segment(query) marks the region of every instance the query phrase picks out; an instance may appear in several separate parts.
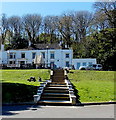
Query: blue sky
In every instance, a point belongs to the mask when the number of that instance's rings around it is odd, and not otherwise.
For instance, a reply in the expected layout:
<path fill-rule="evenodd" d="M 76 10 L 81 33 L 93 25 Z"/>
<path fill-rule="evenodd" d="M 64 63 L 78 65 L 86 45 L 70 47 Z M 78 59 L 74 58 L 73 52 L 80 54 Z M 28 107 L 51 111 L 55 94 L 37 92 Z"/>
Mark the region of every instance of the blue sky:
<path fill-rule="evenodd" d="M 22 16 L 29 13 L 30 14 L 37 13 L 43 15 L 41 16 L 54 15 L 61 15 L 63 12 L 68 11 L 75 11 L 86 10 L 91 11 L 94 9 L 92 8 L 93 2 L 3 2 L 2 5 L 2 13 L 4 13 L 9 17 L 13 15 L 15 15 Z"/>

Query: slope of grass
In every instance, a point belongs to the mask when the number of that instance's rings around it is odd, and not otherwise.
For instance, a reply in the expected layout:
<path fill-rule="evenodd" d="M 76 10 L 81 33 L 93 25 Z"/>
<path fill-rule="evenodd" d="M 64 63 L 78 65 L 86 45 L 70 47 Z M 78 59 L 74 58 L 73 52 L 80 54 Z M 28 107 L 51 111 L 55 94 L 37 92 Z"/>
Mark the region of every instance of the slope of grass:
<path fill-rule="evenodd" d="M 34 96 L 37 92 L 37 86 L 41 85 L 40 84 L 40 82 L 38 82 L 38 77 L 40 77 L 43 79 L 41 80 L 49 79 L 49 73 L 50 71 L 46 69 L 44 69 L 46 70 L 42 69 L 37 70 L 39 69 L 32 70 L 32 69 L 30 70 L 1 70 L 0 73 L 0 80 L 2 83 L 2 102 L 5 103 L 9 103 L 26 102 L 32 102 L 33 100 L 33 94 Z M 35 82 L 31 81 L 33 82 L 26 81 L 32 76 L 35 77 L 37 81 Z"/>
<path fill-rule="evenodd" d="M 98 102 L 111 101 L 115 101 L 114 94 L 114 85 L 116 82 L 116 78 L 114 77 L 116 73 L 116 72 L 110 71 L 84 71 L 72 70 L 73 73 L 68 73 L 69 79 L 73 79 L 71 81 L 78 91 L 78 95 L 80 96 L 80 101 L 83 102 Z M 37 87 L 35 87 L 40 85 L 40 82 L 36 81 L 37 82 L 29 82 L 26 80 L 32 76 L 34 76 L 37 81 L 39 76 L 43 79 L 41 80 L 49 79 L 50 75 L 50 71 L 45 69 L 33 69 L 29 70 L 0 70 L 0 80 L 2 81 L 3 85 L 3 102 L 12 102 L 27 101 L 33 100 L 33 95 L 36 94 Z"/>
<path fill-rule="evenodd" d="M 98 102 L 111 101 L 115 101 L 114 94 L 114 84 L 116 81 L 116 79 L 114 83 L 115 76 L 114 78 L 114 75 L 116 72 L 110 71 L 83 71 L 73 70 L 75 71 L 71 71 L 74 73 L 69 73 L 69 78 L 72 79 L 71 81 L 78 91 L 78 95 L 80 96 L 80 101 L 83 102 Z"/>
<path fill-rule="evenodd" d="M 41 80 L 49 79 L 49 70 L 45 69 L 32 69 L 30 70 L 1 70 L 2 75 L 0 79 L 4 84 L 4 82 L 7 83 L 5 82 L 10 83 L 19 83 L 29 85 L 39 86 L 38 77 L 40 77 L 43 79 Z M 26 80 L 28 79 L 32 76 L 36 78 L 36 82 L 30 82 Z"/>

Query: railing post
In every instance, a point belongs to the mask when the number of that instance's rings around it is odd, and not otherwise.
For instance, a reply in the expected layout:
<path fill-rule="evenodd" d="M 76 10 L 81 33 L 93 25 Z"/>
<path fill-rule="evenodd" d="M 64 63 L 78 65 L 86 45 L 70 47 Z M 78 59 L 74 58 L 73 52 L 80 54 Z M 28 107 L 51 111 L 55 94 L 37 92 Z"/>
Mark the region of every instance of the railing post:
<path fill-rule="evenodd" d="M 37 103 L 40 99 L 40 95 L 34 95 L 34 102 Z"/>

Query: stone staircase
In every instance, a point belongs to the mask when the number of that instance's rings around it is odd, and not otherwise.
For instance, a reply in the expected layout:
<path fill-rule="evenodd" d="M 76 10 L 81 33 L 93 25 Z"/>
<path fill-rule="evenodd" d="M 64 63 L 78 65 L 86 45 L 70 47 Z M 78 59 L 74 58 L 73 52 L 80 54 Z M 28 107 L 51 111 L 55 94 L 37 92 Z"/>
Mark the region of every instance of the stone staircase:
<path fill-rule="evenodd" d="M 50 105 L 48 104 L 52 105 L 50 104 L 54 105 L 52 104 L 59 105 L 72 105 L 76 104 L 76 98 L 73 91 L 75 91 L 72 88 L 72 86 L 69 80 L 66 79 L 67 77 L 66 71 L 64 70 L 55 70 L 51 71 L 51 73 L 50 80 L 46 81 L 40 85 L 40 87 L 38 89 L 37 95 L 34 95 L 34 100 L 37 104 L 41 104 Z"/>

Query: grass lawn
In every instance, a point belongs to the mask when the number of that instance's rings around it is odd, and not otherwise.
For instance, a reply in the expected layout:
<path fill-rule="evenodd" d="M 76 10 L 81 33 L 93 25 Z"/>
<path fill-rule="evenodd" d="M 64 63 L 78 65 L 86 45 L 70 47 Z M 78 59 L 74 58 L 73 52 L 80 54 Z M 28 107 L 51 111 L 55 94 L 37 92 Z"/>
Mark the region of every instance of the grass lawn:
<path fill-rule="evenodd" d="M 116 78 L 114 77 L 116 73 L 116 72 L 112 71 L 85 71 L 73 70 L 72 72 L 74 73 L 69 73 L 69 75 L 68 75 L 70 79 L 72 79 L 71 81 L 78 91 L 78 95 L 80 96 L 80 101 L 83 102 L 98 102 L 111 101 L 115 101 L 116 99 L 114 97 L 114 83 L 116 82 Z"/>
<path fill-rule="evenodd" d="M 41 85 L 40 84 L 40 82 L 38 82 L 38 77 L 40 77 L 43 79 L 41 80 L 49 79 L 50 75 L 49 74 L 49 70 L 45 69 L 39 69 L 39 70 L 37 69 L 33 70 L 35 69 L 32 69 L 28 70 L 1 70 L 0 73 L 0 80 L 2 83 L 2 102 L 5 103 L 10 103 L 29 102 L 33 102 L 33 94 L 34 96 L 37 92 L 37 86 Z M 31 81 L 33 82 L 26 81 L 32 76 L 35 77 L 37 81 L 35 82 Z"/>
<path fill-rule="evenodd" d="M 29 85 L 39 86 L 40 84 L 40 82 L 38 82 L 38 77 L 40 77 L 43 79 L 41 80 L 49 79 L 50 74 L 49 76 L 49 70 L 45 69 L 31 69 L 29 70 L 1 70 L 1 75 L 3 76 L 0 77 L 0 81 L 2 81 L 2 83 L 19 83 Z M 31 76 L 35 77 L 37 81 L 35 82 L 30 82 L 26 80 L 29 79 Z"/>
<path fill-rule="evenodd" d="M 112 71 L 86 71 L 72 70 L 73 73 L 68 73 L 69 79 L 73 79 L 71 81 L 78 91 L 78 93 L 77 93 L 80 97 L 80 102 L 98 102 L 111 101 L 115 101 L 116 99 L 114 99 L 114 83 L 116 83 L 116 79 L 114 74 L 116 74 L 116 72 Z M 50 75 L 50 71 L 46 69 L 29 69 L 27 70 L 0 70 L 0 81 L 2 81 L 3 85 L 3 91 L 2 89 L 3 97 L 3 102 L 14 102 L 21 101 L 19 102 L 30 101 L 28 100 L 33 101 L 33 95 L 36 94 L 37 90 L 37 87 L 35 87 L 40 85 L 39 81 L 38 83 L 38 79 L 39 75 L 42 79 L 42 80 L 49 79 Z M 35 77 L 37 81 L 35 82 L 28 82 L 27 79 L 28 79 L 32 76 L 34 76 Z M 18 99 L 13 99 L 16 98 Z M 115 78 L 115 80 L 113 79 Z M 23 99 L 20 99 L 21 98 Z"/>

